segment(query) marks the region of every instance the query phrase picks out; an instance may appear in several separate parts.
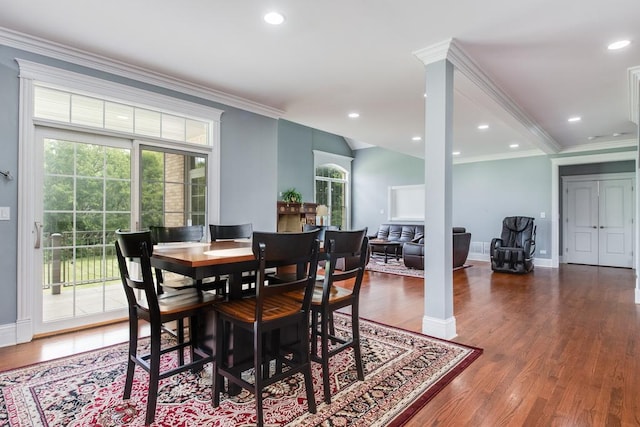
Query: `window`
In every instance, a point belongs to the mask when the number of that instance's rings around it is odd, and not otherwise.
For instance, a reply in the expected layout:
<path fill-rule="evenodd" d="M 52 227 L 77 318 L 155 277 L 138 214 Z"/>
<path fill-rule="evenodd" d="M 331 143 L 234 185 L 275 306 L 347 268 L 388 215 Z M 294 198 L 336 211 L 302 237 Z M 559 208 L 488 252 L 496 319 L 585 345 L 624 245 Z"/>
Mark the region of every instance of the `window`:
<path fill-rule="evenodd" d="M 206 195 L 207 191 L 206 168 L 206 157 L 194 154 L 179 152 L 166 152 L 144 147 L 141 153 L 140 191 L 141 197 L 141 218 L 140 227 L 145 229 L 153 225 L 173 226 L 196 225 L 207 225 Z"/>
<path fill-rule="evenodd" d="M 350 198 L 349 194 L 350 190 L 349 180 L 352 158 L 318 151 L 314 151 L 315 177 L 315 202 L 319 205 L 326 205 L 328 208 L 328 217 L 323 224 L 338 226 L 342 229 L 345 230 L 350 228 L 350 213 L 349 204 Z"/>
<path fill-rule="evenodd" d="M 34 88 L 34 118 L 126 133 L 138 136 L 148 136 L 165 140 L 184 142 L 203 145 L 210 145 L 210 123 L 206 121 L 138 106 L 108 101 L 97 96 L 88 96 L 36 84 Z"/>

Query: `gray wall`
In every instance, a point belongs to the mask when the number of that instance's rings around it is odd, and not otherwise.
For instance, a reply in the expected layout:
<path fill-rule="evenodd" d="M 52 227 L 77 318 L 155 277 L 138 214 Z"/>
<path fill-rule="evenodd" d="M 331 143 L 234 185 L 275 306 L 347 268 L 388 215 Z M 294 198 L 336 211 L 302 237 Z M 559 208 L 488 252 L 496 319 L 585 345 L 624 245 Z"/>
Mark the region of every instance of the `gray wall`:
<path fill-rule="evenodd" d="M 500 236 L 503 218 L 507 216 L 529 216 L 534 218 L 537 229 L 536 258 L 551 258 L 551 162 L 547 156 L 532 157 L 453 165 L 453 224 L 466 227 L 472 234 L 472 242 L 490 242 L 492 238 Z M 540 218 L 543 211 L 546 218 Z M 546 251 L 546 255 L 539 252 Z"/>
<path fill-rule="evenodd" d="M 452 225 L 466 227 L 472 234 L 472 242 L 490 242 L 492 238 L 500 236 L 502 220 L 505 216 L 520 215 L 534 217 L 537 228 L 537 258 L 550 258 L 551 232 L 551 163 L 546 156 L 453 165 L 453 202 Z M 419 184 L 424 183 L 424 160 L 378 148 L 356 150 L 354 165 L 354 206 L 353 223 L 355 228 L 367 226 L 371 230 L 376 230 L 379 224 L 387 222 L 387 190 L 389 186 Z M 541 211 L 545 213 L 546 219 L 539 218 Z M 547 250 L 545 255 L 540 254 L 539 250 Z"/>
<path fill-rule="evenodd" d="M 346 156 L 352 156 L 351 150 L 343 137 L 284 120 L 278 120 L 278 199 L 280 199 L 280 193 L 292 187 L 300 191 L 305 202 L 311 202 L 315 201 L 314 186 L 315 176 L 313 150 L 321 151 Z"/>
<path fill-rule="evenodd" d="M 221 120 L 220 211 L 220 224 L 252 223 L 255 230 L 264 231 L 275 231 L 277 220 L 276 206 L 275 201 L 277 197 L 277 156 L 278 150 L 277 133 L 277 120 L 238 110 L 226 108 Z"/>
<path fill-rule="evenodd" d="M 352 228 L 357 229 L 367 227 L 371 233 L 378 229 L 379 224 L 388 222 L 388 186 L 420 184 L 425 182 L 424 163 L 422 159 L 376 147 L 364 149 L 356 150 L 352 167 L 353 177 L 352 184 L 354 189 L 352 197 Z"/>
<path fill-rule="evenodd" d="M 17 179 L 9 181 L 0 176 L 0 206 L 10 206 L 11 216 L 9 221 L 0 221 L 0 234 L 4 243 L 0 250 L 0 270 L 2 277 L 0 284 L 0 292 L 2 296 L 0 300 L 0 325 L 15 322 L 17 317 L 17 220 L 19 213 L 17 209 Z M 19 89 L 17 74 L 17 65 L 7 49 L 0 46 L 0 106 L 0 145 L 1 149 L 0 164 L 0 170 L 9 170 L 13 176 L 17 176 L 18 168 L 18 111 Z"/>
<path fill-rule="evenodd" d="M 289 186 L 301 187 L 306 199 L 313 201 L 313 148 L 349 156 L 351 152 L 343 138 L 310 128 L 256 114 L 207 100 L 53 59 L 0 45 L 0 144 L 2 151 L 0 170 L 8 170 L 17 177 L 18 159 L 18 124 L 19 90 L 18 65 L 14 58 L 21 58 L 112 81 L 224 110 L 221 120 L 221 174 L 220 217 L 222 223 L 253 222 L 255 230 L 276 231 L 276 202 L 279 191 Z M 17 217 L 17 178 L 10 182 L 0 177 L 0 206 L 9 206 L 11 210 L 11 221 L 0 221 L 0 232 L 5 243 L 0 250 L 0 269 L 4 278 L 0 283 L 0 325 L 14 323 L 17 317 Z M 286 171 L 284 176 L 278 177 L 278 170 Z"/>

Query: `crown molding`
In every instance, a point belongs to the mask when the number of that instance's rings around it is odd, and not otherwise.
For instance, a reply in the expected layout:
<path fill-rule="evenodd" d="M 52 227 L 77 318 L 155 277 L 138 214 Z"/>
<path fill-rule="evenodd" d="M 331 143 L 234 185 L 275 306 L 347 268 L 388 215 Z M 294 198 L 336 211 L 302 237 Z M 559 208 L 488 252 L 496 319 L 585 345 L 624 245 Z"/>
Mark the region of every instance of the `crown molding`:
<path fill-rule="evenodd" d="M 147 69 L 54 42 L 10 30 L 0 27 L 0 44 L 71 63 L 126 78 L 157 86 L 171 90 L 240 109 L 272 118 L 278 119 L 284 114 L 283 110 L 261 104 L 236 96 Z"/>
<path fill-rule="evenodd" d="M 626 140 L 612 141 L 606 141 L 595 143 L 591 143 L 578 145 L 569 147 L 560 151 L 558 154 L 583 153 L 592 151 L 607 150 L 624 148 L 633 147 L 637 147 L 637 141 L 633 139 L 624 139 Z"/>
<path fill-rule="evenodd" d="M 448 39 L 412 53 L 426 65 L 445 59 L 449 60 L 457 70 L 466 76 L 471 82 L 475 84 L 502 108 L 518 121 L 534 138 L 535 143 L 545 154 L 555 154 L 561 151 L 560 145 L 541 127 L 507 94 L 476 64 L 455 39 Z"/>
<path fill-rule="evenodd" d="M 424 48 L 414 51 L 413 54 L 426 65 L 443 60 L 448 58 L 451 46 L 454 42 L 452 38 L 450 38 L 440 42 Z"/>
<path fill-rule="evenodd" d="M 637 125 L 640 125 L 639 109 L 640 107 L 640 66 L 636 66 L 628 69 L 628 84 L 629 116 L 630 121 L 631 121 Z"/>
<path fill-rule="evenodd" d="M 532 149 L 534 150 L 521 151 L 517 151 L 506 153 L 495 154 L 480 156 L 474 156 L 466 158 L 455 158 L 451 161 L 454 165 L 459 164 L 474 163 L 491 161 L 502 160 L 506 160 L 513 159 L 530 157 L 543 156 L 548 155 L 542 151 L 538 149 Z"/>

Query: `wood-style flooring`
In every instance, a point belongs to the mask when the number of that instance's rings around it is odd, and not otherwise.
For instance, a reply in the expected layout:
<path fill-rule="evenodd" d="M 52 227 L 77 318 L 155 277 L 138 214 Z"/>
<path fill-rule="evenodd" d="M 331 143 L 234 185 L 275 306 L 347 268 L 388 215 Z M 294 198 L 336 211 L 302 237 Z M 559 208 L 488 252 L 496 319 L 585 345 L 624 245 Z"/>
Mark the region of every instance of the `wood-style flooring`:
<path fill-rule="evenodd" d="M 472 267 L 454 272 L 454 307 L 458 335 L 454 341 L 485 349 L 483 355 L 448 385 L 406 425 L 412 426 L 640 426 L 640 305 L 634 304 L 635 270 L 563 264 L 559 269 L 536 268 L 532 274 L 522 276 L 492 273 L 487 263 L 473 261 Z M 424 299 L 423 280 L 380 273 L 366 273 L 361 296 L 361 317 L 415 331 L 421 331 Z M 0 371 L 128 340 L 127 326 L 121 323 L 93 329 L 38 339 L 32 342 L 0 349 Z"/>

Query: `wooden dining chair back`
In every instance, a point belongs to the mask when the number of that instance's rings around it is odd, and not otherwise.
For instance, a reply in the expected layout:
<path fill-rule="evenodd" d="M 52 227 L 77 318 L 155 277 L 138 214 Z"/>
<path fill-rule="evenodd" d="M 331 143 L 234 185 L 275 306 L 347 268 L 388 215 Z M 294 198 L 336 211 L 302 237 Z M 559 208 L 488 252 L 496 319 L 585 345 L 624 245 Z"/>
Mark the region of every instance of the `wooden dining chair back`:
<path fill-rule="evenodd" d="M 253 393 L 256 401 L 256 421 L 258 426 L 263 426 L 263 390 L 269 385 L 299 373 L 303 373 L 307 397 L 308 410 L 314 414 L 316 409 L 312 379 L 309 346 L 309 313 L 316 273 L 319 248 L 316 231 L 302 233 L 253 233 L 253 248 L 256 259 L 257 283 L 255 296 L 226 302 L 216 305 L 217 319 L 216 361 L 214 366 L 214 405 L 218 407 L 224 379 Z M 252 360 L 233 360 L 234 355 L 226 344 L 230 338 L 224 335 L 233 331 L 237 334 L 240 328 L 251 333 L 253 345 Z M 266 270 L 269 265 L 276 266 L 294 265 L 298 267 L 301 274 L 292 281 L 279 283 L 269 282 Z M 306 296 L 299 301 L 288 296 L 292 292 L 300 292 Z M 250 370 L 254 372 L 252 383 L 243 374 Z M 292 337 L 285 340 L 284 335 Z"/>
<path fill-rule="evenodd" d="M 209 227 L 211 239 L 212 242 L 225 240 L 244 239 L 249 239 L 252 237 L 253 227 L 251 223 L 244 224 L 227 224 L 223 225 L 219 224 L 210 224 Z M 256 275 L 254 271 L 248 271 L 243 273 L 241 279 L 242 285 L 242 293 L 247 296 L 255 294 L 255 289 Z M 228 282 L 228 278 L 217 276 L 213 279 L 218 281 L 227 280 Z"/>
<path fill-rule="evenodd" d="M 248 239 L 252 237 L 253 229 L 251 222 L 244 224 L 231 224 L 227 225 L 213 224 L 209 225 L 211 241 L 240 239 Z"/>
<path fill-rule="evenodd" d="M 192 225 L 190 226 L 150 226 L 149 229 L 151 233 L 153 244 L 190 243 L 202 242 L 204 235 L 204 225 Z M 161 269 L 156 268 L 157 291 L 160 295 L 165 289 L 174 290 L 179 290 L 196 287 L 200 290 L 214 290 L 221 295 L 226 293 L 226 280 L 218 280 L 218 278 L 211 278 L 211 280 L 205 280 L 195 281 L 189 277 L 182 276 L 172 273 L 170 279 L 167 279 L 166 275 Z"/>
<path fill-rule="evenodd" d="M 355 362 L 358 380 L 364 380 L 364 372 L 361 355 L 359 327 L 359 295 L 367 259 L 368 241 L 366 228 L 362 230 L 348 231 L 327 230 L 325 234 L 324 248 L 325 270 L 324 280 L 321 290 L 317 286 L 312 297 L 311 306 L 312 323 L 311 328 L 311 360 L 322 364 L 325 402 L 330 403 L 331 399 L 329 359 L 333 356 L 352 347 Z M 351 307 L 351 337 L 338 336 L 335 331 L 333 313 L 337 310 L 346 307 Z M 336 267 L 342 259 L 358 260 L 349 264 L 348 270 L 337 270 Z M 297 293 L 298 299 L 303 299 L 302 294 Z M 320 352 L 318 352 L 318 343 L 320 343 Z"/>
<path fill-rule="evenodd" d="M 154 244 L 184 242 L 198 242 L 203 240 L 204 236 L 204 227 L 201 225 L 193 225 L 189 226 L 150 226 L 149 228 L 151 232 L 152 238 Z"/>
<path fill-rule="evenodd" d="M 128 303 L 129 321 L 129 345 L 126 378 L 124 392 L 124 399 L 130 399 L 136 365 L 144 369 L 149 374 L 146 415 L 146 425 L 154 422 L 158 390 L 158 384 L 160 380 L 187 370 L 197 371 L 205 364 L 213 360 L 212 349 L 207 349 L 200 345 L 198 338 L 198 321 L 207 311 L 211 311 L 219 297 L 208 293 L 198 293 L 194 288 L 191 292 L 156 294 L 150 260 L 153 247 L 150 231 L 134 232 L 124 232 L 117 229 L 115 245 L 121 279 Z M 161 337 L 164 323 L 185 319 L 189 319 L 189 338 L 182 337 L 163 348 L 161 344 Z M 138 354 L 138 342 L 139 320 L 149 322 L 150 336 L 149 353 Z M 162 354 L 177 352 L 178 365 L 165 371 L 160 371 L 160 361 Z M 136 264 L 140 273 L 135 277 L 130 274 L 127 260 Z M 189 350 L 190 356 L 185 363 L 184 353 L 185 349 Z"/>

